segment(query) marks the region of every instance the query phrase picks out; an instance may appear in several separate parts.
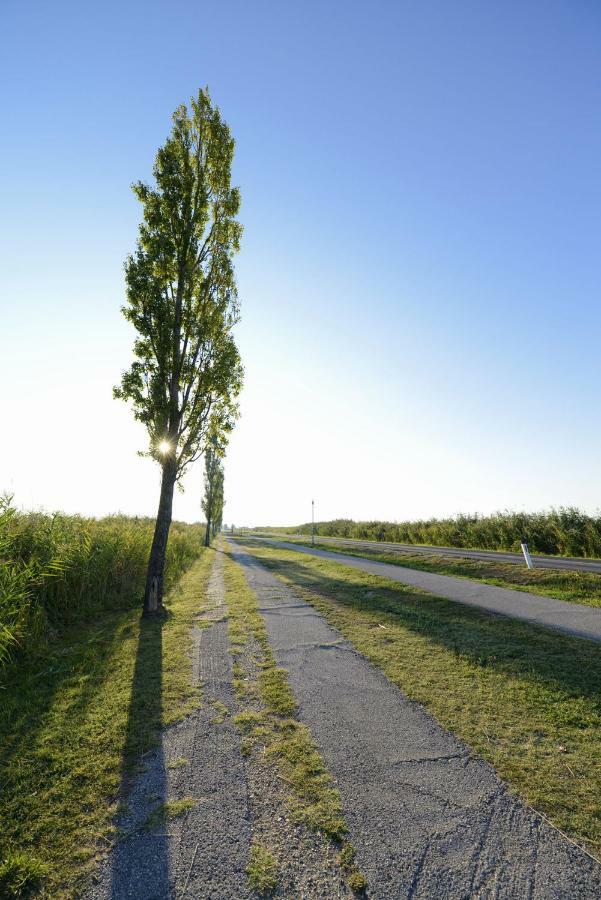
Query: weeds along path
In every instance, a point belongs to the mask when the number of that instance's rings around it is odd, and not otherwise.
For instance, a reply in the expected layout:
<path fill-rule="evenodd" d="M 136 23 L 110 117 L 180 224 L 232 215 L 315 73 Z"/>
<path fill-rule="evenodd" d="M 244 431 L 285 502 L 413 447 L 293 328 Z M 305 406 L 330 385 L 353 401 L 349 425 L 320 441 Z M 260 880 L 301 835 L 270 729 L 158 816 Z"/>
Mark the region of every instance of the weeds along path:
<path fill-rule="evenodd" d="M 518 590 L 514 590 L 467 579 L 435 574 L 377 561 L 270 539 L 258 538 L 265 544 L 334 561 L 353 568 L 421 589 L 431 594 L 497 614 L 505 615 L 570 635 L 601 642 L 601 609 L 568 602 Z"/>
<path fill-rule="evenodd" d="M 318 612 L 247 553 L 233 545 L 232 554 L 243 568 L 250 588 L 256 593 L 278 664 L 287 670 L 291 687 L 298 702 L 300 719 L 308 726 L 337 785 L 358 864 L 367 878 L 369 896 L 416 898 L 491 898 L 527 897 L 536 900 L 601 897 L 601 866 L 510 793 L 490 764 L 472 754 L 468 747 L 441 727 L 421 706 L 411 701 L 332 628 Z"/>

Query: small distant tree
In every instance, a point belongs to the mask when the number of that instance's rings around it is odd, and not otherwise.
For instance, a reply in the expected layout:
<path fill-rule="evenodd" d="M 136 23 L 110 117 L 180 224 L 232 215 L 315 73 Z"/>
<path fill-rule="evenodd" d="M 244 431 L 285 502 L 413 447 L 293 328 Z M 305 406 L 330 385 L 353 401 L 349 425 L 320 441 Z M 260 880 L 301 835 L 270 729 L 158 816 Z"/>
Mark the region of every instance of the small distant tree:
<path fill-rule="evenodd" d="M 137 330 L 133 362 L 113 394 L 132 403 L 135 417 L 147 427 L 150 447 L 146 453 L 161 465 L 161 489 L 154 536 L 149 559 L 144 600 L 145 613 L 155 612 L 162 603 L 165 556 L 171 520 L 174 488 L 190 464 L 200 457 L 210 442 L 225 440 L 237 416 L 236 398 L 241 388 L 242 369 L 232 330 L 238 318 L 239 308 L 232 256 L 239 249 L 241 226 L 236 218 L 241 203 L 238 189 L 230 185 L 234 140 L 218 109 L 212 105 L 208 90 L 201 90 L 189 108 L 182 104 L 174 113 L 172 132 L 157 154 L 153 171 L 155 186 L 137 182 L 132 188 L 144 208 L 136 250 L 125 262 L 127 303 L 122 312 Z"/>
<path fill-rule="evenodd" d="M 218 449 L 214 447 L 207 449 L 205 455 L 205 491 L 202 506 L 206 521 L 205 540 L 205 546 L 209 546 L 210 542 L 222 525 L 224 501 L 224 474 L 222 461 Z"/>

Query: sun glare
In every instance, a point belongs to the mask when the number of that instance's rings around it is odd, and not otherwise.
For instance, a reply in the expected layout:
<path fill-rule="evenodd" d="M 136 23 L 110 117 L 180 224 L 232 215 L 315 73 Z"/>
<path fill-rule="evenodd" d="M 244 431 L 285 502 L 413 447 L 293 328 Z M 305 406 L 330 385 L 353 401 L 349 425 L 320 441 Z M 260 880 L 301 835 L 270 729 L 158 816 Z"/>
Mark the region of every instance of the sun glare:
<path fill-rule="evenodd" d="M 168 453 L 171 449 L 170 443 L 166 440 L 162 440 L 158 445 L 158 449 L 160 453 L 164 455 Z"/>

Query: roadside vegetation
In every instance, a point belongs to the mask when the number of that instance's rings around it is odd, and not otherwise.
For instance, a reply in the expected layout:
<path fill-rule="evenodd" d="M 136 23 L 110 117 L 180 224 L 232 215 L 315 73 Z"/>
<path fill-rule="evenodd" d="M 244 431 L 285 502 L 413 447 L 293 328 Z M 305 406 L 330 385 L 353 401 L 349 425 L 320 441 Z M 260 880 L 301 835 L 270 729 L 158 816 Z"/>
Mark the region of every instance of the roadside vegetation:
<path fill-rule="evenodd" d="M 342 519 L 315 523 L 315 534 L 323 536 L 475 549 L 519 551 L 521 541 L 526 540 L 532 553 L 601 558 L 601 515 L 589 515 L 574 507 L 562 508 L 537 513 L 498 512 L 488 516 L 472 515 L 459 515 L 453 518 L 398 522 L 369 521 L 364 522 Z M 311 522 L 298 526 L 264 529 L 278 533 L 311 534 Z"/>
<path fill-rule="evenodd" d="M 460 577 L 495 585 L 542 595 L 570 602 L 601 608 L 601 576 L 592 573 L 538 568 L 529 569 L 525 566 L 493 560 L 488 561 L 445 557 L 436 555 L 413 554 L 409 552 L 383 551 L 351 547 L 328 541 L 322 547 L 348 556 L 368 559 L 437 574 Z M 286 538 L 287 541 L 310 547 L 311 541 Z"/>
<path fill-rule="evenodd" d="M 509 618 L 490 615 L 327 560 L 270 547 L 259 541 L 245 541 L 246 547 L 284 581 L 292 585 L 408 696 L 424 705 L 443 725 L 490 761 L 515 792 L 558 827 L 598 857 L 601 851 L 601 763 L 601 655 L 595 643 L 559 635 Z"/>
<path fill-rule="evenodd" d="M 141 601 L 154 526 L 154 520 L 121 516 L 93 519 L 63 514 L 23 513 L 16 510 L 7 496 L 0 500 L 0 675 L 9 664 L 44 653 L 69 626 L 92 620 L 111 610 L 124 610 Z M 199 555 L 204 531 L 203 526 L 174 523 L 167 553 L 167 583 L 170 587 Z"/>
<path fill-rule="evenodd" d="M 43 594 L 43 579 L 29 602 L 39 604 L 40 615 L 47 613 L 42 598 L 83 598 L 84 611 L 78 610 L 77 603 L 53 606 L 61 615 L 42 620 L 61 623 L 59 628 L 45 624 L 44 640 L 4 671 L 0 708 L 0 897 L 27 896 L 35 891 L 52 898 L 80 897 L 94 858 L 118 839 L 111 824 L 119 801 L 126 795 L 129 779 L 155 742 L 158 728 L 184 716 L 199 703 L 199 689 L 192 684 L 189 650 L 192 623 L 205 602 L 205 589 L 215 552 L 203 549 L 201 526 L 178 526 L 172 530 L 169 578 L 172 588 L 167 596 L 165 617 L 141 617 L 139 607 L 153 523 L 118 520 L 92 522 L 71 517 L 54 523 L 54 531 L 64 535 L 65 585 L 57 588 L 52 580 L 49 594 Z M 47 546 L 42 540 L 51 523 L 43 517 L 23 517 L 12 522 L 22 541 L 32 534 L 31 548 Z M 57 550 L 56 533 L 48 545 L 49 560 Z M 101 586 L 117 584 L 116 595 L 104 594 Z M 131 563 L 134 574 L 126 574 Z"/>
<path fill-rule="evenodd" d="M 278 767 L 282 780 L 290 789 L 289 806 L 292 818 L 331 839 L 340 851 L 339 864 L 349 887 L 358 894 L 363 891 L 366 881 L 354 862 L 354 851 L 347 838 L 347 826 L 343 815 L 340 797 L 307 728 L 297 719 L 297 705 L 289 685 L 286 671 L 278 666 L 268 640 L 265 624 L 259 610 L 256 596 L 248 585 L 242 570 L 228 552 L 224 573 L 230 642 L 234 658 L 234 687 L 239 698 L 248 707 L 237 715 L 235 721 L 243 736 L 243 753 L 259 753 L 262 760 L 271 761 Z M 267 868 L 275 879 L 277 860 L 267 867 L 263 864 L 272 851 L 263 847 L 251 856 L 249 875 L 251 884 L 257 887 L 259 874 Z M 237 661 L 251 637 L 256 642 L 260 655 L 257 674 L 252 678 Z M 269 888 L 265 879 L 265 892 Z"/>

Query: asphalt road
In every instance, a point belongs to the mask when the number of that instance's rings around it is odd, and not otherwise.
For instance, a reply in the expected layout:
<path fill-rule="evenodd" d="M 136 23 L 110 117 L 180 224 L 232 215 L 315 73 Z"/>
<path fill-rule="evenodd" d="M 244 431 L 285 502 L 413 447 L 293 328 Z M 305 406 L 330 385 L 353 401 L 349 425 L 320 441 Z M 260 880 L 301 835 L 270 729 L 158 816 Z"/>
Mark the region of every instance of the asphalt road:
<path fill-rule="evenodd" d="M 315 543 L 333 543 L 361 549 L 382 550 L 401 553 L 412 553 L 474 559 L 488 561 L 498 561 L 517 564 L 524 566 L 525 562 L 521 553 L 473 550 L 446 547 L 406 544 L 378 541 L 371 541 L 318 536 Z M 556 569 L 564 569 L 601 574 L 601 560 L 567 557 L 536 555 L 531 555 L 536 567 Z M 288 535 L 284 534 L 270 535 L 263 533 L 267 536 L 276 537 L 280 539 L 292 538 L 297 539 L 310 540 L 309 535 Z"/>
<path fill-rule="evenodd" d="M 459 578 L 420 571 L 371 559 L 337 553 L 333 551 L 262 537 L 265 543 L 285 549 L 328 559 L 346 566 L 419 588 L 431 594 L 493 613 L 512 617 L 573 636 L 601 642 L 601 609 L 521 591 L 504 588 L 465 578 Z"/>
<path fill-rule="evenodd" d="M 319 613 L 240 547 L 233 544 L 233 552 L 257 596 L 277 662 L 288 671 L 290 683 L 299 705 L 299 717 L 309 728 L 338 787 L 357 860 L 368 881 L 368 896 L 376 900 L 394 897 L 421 900 L 439 897 L 447 900 L 527 898 L 534 900 L 586 900 L 601 897 L 601 867 L 515 797 L 487 762 L 471 753 L 468 747 L 443 728 L 418 704 L 413 702 L 352 647 Z"/>

